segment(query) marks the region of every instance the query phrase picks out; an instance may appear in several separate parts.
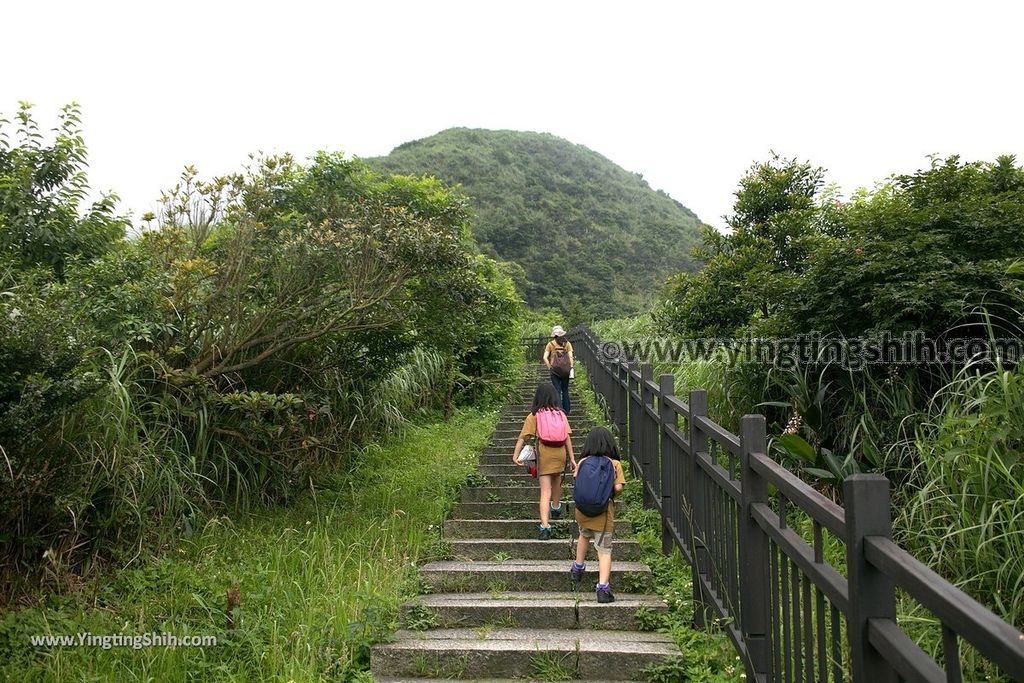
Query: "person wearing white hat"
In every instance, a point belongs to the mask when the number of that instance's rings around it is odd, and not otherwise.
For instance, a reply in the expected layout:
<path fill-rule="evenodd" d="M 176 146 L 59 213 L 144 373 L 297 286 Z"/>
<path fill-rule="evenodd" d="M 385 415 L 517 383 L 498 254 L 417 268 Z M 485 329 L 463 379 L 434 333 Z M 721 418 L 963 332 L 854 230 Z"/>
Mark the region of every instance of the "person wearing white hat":
<path fill-rule="evenodd" d="M 573 373 L 574 360 L 572 344 L 567 340 L 564 328 L 557 324 L 551 331 L 552 340 L 546 345 L 543 358 L 545 364 L 551 372 L 551 381 L 559 393 L 562 410 L 566 415 L 570 415 L 569 383 Z"/>

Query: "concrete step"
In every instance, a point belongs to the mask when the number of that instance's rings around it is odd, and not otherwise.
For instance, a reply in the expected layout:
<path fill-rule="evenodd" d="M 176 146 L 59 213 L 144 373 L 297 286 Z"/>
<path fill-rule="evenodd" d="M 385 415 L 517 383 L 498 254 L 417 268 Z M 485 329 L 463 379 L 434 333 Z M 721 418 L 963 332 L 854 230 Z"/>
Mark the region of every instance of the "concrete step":
<path fill-rule="evenodd" d="M 443 529 L 445 538 L 450 539 L 462 538 L 517 539 L 538 538 L 537 520 L 483 519 L 450 519 L 445 521 Z M 564 519 L 552 522 L 552 530 L 554 538 L 566 538 L 579 536 L 576 522 Z M 632 527 L 629 521 L 615 521 L 614 534 L 619 538 L 632 536 Z"/>
<path fill-rule="evenodd" d="M 508 429 L 521 427 L 525 419 L 531 412 L 528 407 L 524 407 L 520 410 L 512 411 L 500 413 L 498 417 L 498 425 Z M 594 419 L 580 412 L 575 414 L 575 412 L 567 416 L 570 425 L 575 427 L 578 424 L 592 426 L 596 425 Z"/>
<path fill-rule="evenodd" d="M 525 466 L 521 467 L 517 465 L 513 464 L 511 460 L 511 452 L 505 452 L 498 454 L 492 454 L 480 456 L 478 463 L 478 468 L 482 466 L 506 466 L 514 468 L 519 467 L 519 470 L 511 470 L 506 474 L 522 473 L 526 472 Z M 566 458 L 567 465 L 566 472 L 569 473 L 572 471 L 568 469 L 568 458 Z M 502 474 L 503 472 L 494 471 L 495 474 Z"/>
<path fill-rule="evenodd" d="M 501 434 L 493 433 L 484 448 L 492 448 L 509 446 L 509 451 L 514 446 L 519 437 L 520 432 L 518 429 L 514 431 L 509 430 Z M 587 436 L 591 430 L 587 429 L 576 429 L 574 425 L 572 436 L 572 444 L 578 449 L 582 447 L 586 440 Z"/>
<path fill-rule="evenodd" d="M 501 487 L 517 487 L 536 488 L 539 486 L 536 479 L 530 476 L 524 469 L 521 473 L 515 474 L 497 474 L 487 476 L 488 486 Z M 563 487 L 570 487 L 571 476 L 563 476 Z"/>
<path fill-rule="evenodd" d="M 516 419 L 522 420 L 526 415 L 532 412 L 532 407 L 533 395 L 531 394 L 528 400 L 519 401 L 503 410 L 499 414 L 499 418 Z M 571 410 L 567 417 L 571 420 L 574 418 L 585 419 L 592 419 L 583 406 L 581 395 L 570 395 Z"/>
<path fill-rule="evenodd" d="M 514 451 L 515 443 L 502 443 L 486 446 L 482 451 L 481 455 L 486 458 L 490 456 L 504 456 L 507 461 L 511 464 L 511 456 Z M 582 444 L 573 443 L 573 448 L 574 454 L 582 453 Z"/>
<path fill-rule="evenodd" d="M 509 437 L 493 437 L 485 448 L 485 454 L 489 450 L 505 448 L 510 453 L 515 446 L 518 439 L 516 435 Z M 571 438 L 572 444 L 576 450 L 582 449 L 586 439 L 585 435 L 574 433 Z"/>
<path fill-rule="evenodd" d="M 494 430 L 496 434 L 505 437 L 514 436 L 518 436 L 522 430 L 524 419 L 520 418 L 513 421 L 503 422 L 499 423 Z M 589 421 L 582 424 L 570 418 L 569 423 L 571 429 L 574 435 L 585 434 L 596 426 Z"/>
<path fill-rule="evenodd" d="M 427 593 L 456 593 L 520 591 L 571 591 L 574 587 L 569 578 L 569 562 L 562 560 L 509 560 L 501 562 L 489 561 L 453 561 L 428 562 L 419 569 L 419 576 L 428 588 Z M 653 588 L 653 577 L 648 565 L 636 562 L 613 562 L 611 581 L 613 591 L 617 590 L 624 593 L 647 593 Z M 591 587 L 596 583 L 597 572 L 590 571 Z"/>
<path fill-rule="evenodd" d="M 464 502 L 457 504 L 452 514 L 453 518 L 468 519 L 536 519 L 539 514 L 539 504 L 537 499 L 531 500 L 523 500 L 488 502 Z M 574 507 L 571 500 L 563 500 L 562 519 L 573 519 Z M 614 505 L 617 512 L 621 513 L 624 508 L 622 501 L 616 501 Z"/>
<path fill-rule="evenodd" d="M 556 663 L 569 677 L 588 681 L 633 679 L 643 669 L 679 655 L 679 651 L 669 636 L 653 633 L 580 629 L 502 629 L 485 630 L 479 629 L 438 629 L 425 632 L 398 631 L 393 642 L 375 646 L 370 657 L 373 674 L 379 677 L 413 676 L 441 678 L 532 678 Z"/>
<path fill-rule="evenodd" d="M 539 496 L 539 489 L 537 481 L 527 476 L 522 481 L 521 485 L 511 486 L 489 486 L 463 487 L 460 499 L 464 502 L 492 502 L 528 500 Z M 562 486 L 562 500 L 571 499 L 571 488 L 567 485 Z"/>
<path fill-rule="evenodd" d="M 498 424 L 507 426 L 510 425 L 521 428 L 526 418 L 532 412 L 525 408 L 518 411 L 500 414 L 498 420 Z M 595 426 L 593 419 L 580 414 L 573 413 L 567 416 L 570 425 L 575 430 L 577 423 L 591 427 Z"/>
<path fill-rule="evenodd" d="M 510 456 L 506 457 L 505 464 L 480 464 L 477 468 L 478 473 L 484 476 L 489 477 L 493 475 L 506 475 L 529 476 L 526 466 L 512 465 Z M 564 475 L 572 474 L 567 465 L 563 471 Z"/>
<path fill-rule="evenodd" d="M 496 426 L 494 434 L 501 437 L 517 437 L 521 432 L 523 422 L 521 420 L 514 422 L 506 422 L 500 423 Z M 587 421 L 582 423 L 576 420 L 570 420 L 570 425 L 574 433 L 585 433 L 596 426 L 592 421 Z"/>
<path fill-rule="evenodd" d="M 481 454 L 478 460 L 478 465 L 511 465 L 513 464 L 511 460 L 512 449 L 502 449 L 500 452 Z"/>
<path fill-rule="evenodd" d="M 615 603 L 597 604 L 595 592 L 587 585 L 577 593 L 553 592 L 534 592 L 441 594 L 420 596 L 402 605 L 400 615 L 401 624 L 406 628 L 427 622 L 430 628 L 466 628 L 490 625 L 505 628 L 523 627 L 537 629 L 574 629 L 643 630 L 635 615 L 640 608 L 655 612 L 667 612 L 667 604 L 656 595 L 617 594 Z"/>
<path fill-rule="evenodd" d="M 375 677 L 376 683 L 440 683 L 443 681 L 445 683 L 524 683 L 524 679 L 515 679 L 495 678 L 489 677 L 485 679 L 476 678 L 474 679 L 433 678 L 403 677 L 398 678 L 392 677 Z M 567 679 L 559 683 L 612 683 L 606 679 L 599 681 L 590 680 L 585 682 L 580 679 Z M 633 683 L 649 683 L 645 681 L 636 681 Z M 615 683 L 623 683 L 621 680 Z"/>
<path fill-rule="evenodd" d="M 567 562 L 575 558 L 576 538 L 543 541 L 535 539 L 450 539 L 453 560 L 494 561 L 499 557 L 520 560 L 561 560 Z M 615 538 L 613 542 L 613 557 L 615 562 L 624 561 L 639 561 L 641 556 L 640 546 L 636 540 Z M 596 550 L 591 546 L 588 552 L 588 561 L 597 559 Z"/>

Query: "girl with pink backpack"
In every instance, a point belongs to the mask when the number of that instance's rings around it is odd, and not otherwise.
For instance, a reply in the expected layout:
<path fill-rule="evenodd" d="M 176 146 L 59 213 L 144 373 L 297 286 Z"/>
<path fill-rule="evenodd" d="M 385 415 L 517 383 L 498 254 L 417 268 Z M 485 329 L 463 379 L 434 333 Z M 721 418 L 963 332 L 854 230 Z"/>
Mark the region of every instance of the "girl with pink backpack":
<path fill-rule="evenodd" d="M 560 519 L 562 513 L 561 492 L 563 475 L 566 469 L 566 459 L 571 463 L 571 469 L 575 469 L 576 463 L 571 440 L 571 429 L 565 415 L 559 407 L 560 399 L 553 384 L 543 382 L 536 390 L 531 411 L 526 417 L 512 456 L 512 462 L 517 465 L 523 465 L 518 458 L 528 438 L 536 441 L 537 463 L 537 474 L 540 486 L 538 539 L 545 540 L 551 539 L 550 519 Z"/>

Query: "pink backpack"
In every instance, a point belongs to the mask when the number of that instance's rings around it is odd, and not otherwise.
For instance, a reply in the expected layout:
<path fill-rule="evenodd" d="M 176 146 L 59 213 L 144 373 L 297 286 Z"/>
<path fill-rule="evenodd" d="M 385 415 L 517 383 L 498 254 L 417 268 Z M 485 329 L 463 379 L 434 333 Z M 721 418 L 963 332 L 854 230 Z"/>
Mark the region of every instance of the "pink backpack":
<path fill-rule="evenodd" d="M 545 408 L 537 411 L 536 416 L 538 438 L 544 444 L 550 446 L 563 446 L 568 436 L 568 424 L 566 416 L 559 408 Z"/>

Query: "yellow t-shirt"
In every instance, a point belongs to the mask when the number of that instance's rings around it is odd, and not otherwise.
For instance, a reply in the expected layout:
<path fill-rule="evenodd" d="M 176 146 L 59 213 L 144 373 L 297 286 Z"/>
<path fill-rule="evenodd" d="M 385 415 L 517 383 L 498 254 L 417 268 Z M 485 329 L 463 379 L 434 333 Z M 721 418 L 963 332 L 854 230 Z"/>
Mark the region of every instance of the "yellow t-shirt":
<path fill-rule="evenodd" d="M 572 343 L 566 339 L 564 346 L 560 347 L 558 345 L 554 340 L 548 342 L 545 348 L 545 355 L 546 353 L 548 364 L 553 363 L 555 356 L 556 350 L 562 349 L 572 356 L 573 350 Z"/>
<path fill-rule="evenodd" d="M 589 517 L 585 515 L 577 509 L 575 512 L 575 517 L 578 524 L 582 527 L 596 532 L 605 531 L 612 532 L 614 529 L 614 503 L 610 503 L 605 512 L 595 517 Z M 625 484 L 624 474 L 621 465 L 619 461 L 614 460 L 612 461 L 615 473 L 615 477 L 613 485 L 613 493 L 614 491 L 614 486 Z M 577 469 L 574 473 L 574 478 L 578 470 L 580 465 L 586 458 L 577 461 Z"/>

